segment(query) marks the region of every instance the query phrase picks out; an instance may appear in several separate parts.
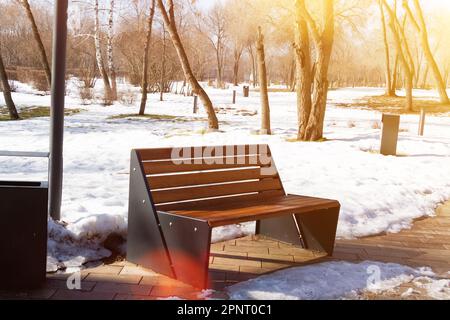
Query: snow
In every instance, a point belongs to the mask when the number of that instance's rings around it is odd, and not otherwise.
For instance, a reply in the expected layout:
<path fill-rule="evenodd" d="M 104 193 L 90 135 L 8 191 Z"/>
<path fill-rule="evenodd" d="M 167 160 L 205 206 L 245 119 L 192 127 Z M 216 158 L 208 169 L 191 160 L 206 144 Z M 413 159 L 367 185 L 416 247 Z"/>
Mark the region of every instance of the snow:
<path fill-rule="evenodd" d="M 355 299 L 364 297 L 364 293 L 371 293 L 376 294 L 390 292 L 404 284 L 412 283 L 419 288 L 424 288 L 428 296 L 435 299 L 450 299 L 450 293 L 449 280 L 442 280 L 422 275 L 430 274 L 430 270 L 416 269 L 396 264 L 366 261 L 358 264 L 343 262 L 330 262 L 308 266 L 288 269 L 254 279 L 231 286 L 227 290 L 232 300 L 318 300 Z M 411 288 L 402 294 L 403 299 L 415 294 L 415 290 Z"/>
<path fill-rule="evenodd" d="M 160 102 L 157 95 L 150 95 L 146 113 L 177 116 L 184 121 L 145 118 L 111 119 L 115 115 L 137 113 L 139 99 L 131 106 L 116 104 L 107 108 L 96 104 L 81 106 L 76 85 L 73 79 L 68 86 L 67 108 L 82 108 L 83 112 L 66 118 L 65 127 L 65 169 L 62 214 L 67 226 L 63 228 L 50 222 L 49 258 L 51 269 L 60 264 L 70 267 L 110 255 L 101 245 L 108 235 L 113 233 L 125 237 L 127 228 L 129 161 L 131 149 L 170 146 L 269 143 L 287 192 L 297 194 L 338 199 L 342 205 L 338 237 L 349 238 L 373 235 L 383 232 L 396 232 L 410 227 L 414 219 L 433 215 L 437 206 L 450 198 L 450 115 L 428 116 L 425 137 L 417 137 L 418 116 L 411 115 L 403 116 L 399 145 L 400 157 L 384 157 L 375 152 L 379 149 L 380 131 L 374 124 L 381 121 L 381 114 L 373 111 L 337 108 L 335 103 L 350 101 L 369 95 L 382 95 L 382 89 L 364 88 L 351 88 L 331 91 L 326 120 L 325 135 L 328 140 L 321 143 L 290 142 L 296 133 L 296 94 L 279 92 L 270 94 L 273 136 L 261 136 L 254 134 L 260 123 L 259 116 L 245 116 L 259 111 L 259 95 L 254 91 L 247 100 L 238 92 L 237 105 L 231 105 L 232 89 L 226 90 L 207 89 L 215 105 L 221 108 L 218 116 L 222 124 L 220 132 L 205 133 L 205 114 L 203 110 L 197 115 L 192 114 L 193 98 L 167 93 L 164 102 Z M 48 151 L 49 118 L 39 118 L 16 122 L 0 122 L 0 150 Z M 46 179 L 48 165 L 44 160 L 0 158 L 0 180 Z M 49 105 L 50 97 L 34 91 L 28 85 L 18 84 L 18 91 L 12 96 L 20 108 Z M 253 233 L 254 223 L 214 230 L 213 241 L 219 241 Z M 138 93 L 138 88 L 132 88 L 122 83 L 119 90 Z M 436 97 L 434 92 L 417 91 L 417 95 L 430 98 Z"/>

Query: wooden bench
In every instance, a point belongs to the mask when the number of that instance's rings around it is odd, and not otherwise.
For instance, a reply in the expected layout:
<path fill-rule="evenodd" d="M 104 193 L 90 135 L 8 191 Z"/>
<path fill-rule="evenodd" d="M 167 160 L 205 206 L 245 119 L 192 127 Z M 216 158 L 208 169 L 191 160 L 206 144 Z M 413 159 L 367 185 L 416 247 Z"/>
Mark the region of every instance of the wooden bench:
<path fill-rule="evenodd" d="M 246 145 L 241 146 L 197 147 L 179 149 L 173 148 L 132 150 L 131 168 L 128 231 L 128 260 L 199 288 L 207 288 L 212 228 L 254 221 L 257 221 L 256 234 L 265 236 L 311 250 L 325 252 L 329 255 L 333 253 L 340 208 L 338 201 L 286 194 L 267 145 Z"/>

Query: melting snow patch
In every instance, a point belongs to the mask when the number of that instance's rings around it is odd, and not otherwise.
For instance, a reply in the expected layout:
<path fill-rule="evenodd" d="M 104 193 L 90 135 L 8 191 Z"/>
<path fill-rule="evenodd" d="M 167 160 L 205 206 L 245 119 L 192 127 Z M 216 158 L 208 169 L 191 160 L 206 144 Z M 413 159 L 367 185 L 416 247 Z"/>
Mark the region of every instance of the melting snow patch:
<path fill-rule="evenodd" d="M 349 299 L 356 298 L 365 292 L 374 293 L 388 292 L 405 283 L 411 283 L 417 277 L 422 277 L 424 270 L 407 267 L 396 264 L 373 262 L 368 261 L 358 264 L 343 262 L 331 262 L 315 265 L 284 270 L 232 286 L 227 289 L 231 299 L 238 300 L 316 300 L 339 299 Z M 431 282 L 424 285 L 432 297 L 441 298 L 446 296 L 450 299 L 448 283 L 427 278 Z"/>
<path fill-rule="evenodd" d="M 101 246 L 99 237 L 94 237 L 88 238 L 79 236 L 67 229 L 62 225 L 53 221 L 48 222 L 49 233 L 47 259 L 47 271 L 50 272 L 57 272 L 55 271 L 79 267 L 88 262 L 97 261 L 110 256 L 111 252 L 103 247 Z"/>

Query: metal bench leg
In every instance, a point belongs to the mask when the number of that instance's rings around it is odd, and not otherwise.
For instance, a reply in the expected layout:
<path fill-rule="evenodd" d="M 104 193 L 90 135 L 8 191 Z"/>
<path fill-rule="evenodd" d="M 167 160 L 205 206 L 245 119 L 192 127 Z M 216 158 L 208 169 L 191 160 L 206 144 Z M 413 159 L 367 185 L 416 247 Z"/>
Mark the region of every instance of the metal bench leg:
<path fill-rule="evenodd" d="M 200 289 L 204 289 L 208 288 L 208 274 L 212 229 L 207 222 L 186 217 L 173 215 L 162 212 L 158 212 L 159 219 L 172 264 L 176 279 Z"/>
<path fill-rule="evenodd" d="M 339 214 L 340 210 L 339 206 L 334 208 L 326 209 L 302 215 L 296 215 L 297 220 L 305 247 L 310 250 L 325 252 L 331 256 L 334 250 Z"/>
<path fill-rule="evenodd" d="M 128 227 L 127 248 L 127 260 L 159 273 L 172 277 L 174 276 L 164 240 L 150 195 L 149 196 L 148 188 L 138 156 L 134 151 L 131 157 L 130 190 Z"/>
<path fill-rule="evenodd" d="M 298 246 L 303 246 L 300 234 L 295 219 L 294 215 L 286 215 L 280 217 L 262 220 L 257 222 L 256 234 L 264 236 L 286 243 Z"/>

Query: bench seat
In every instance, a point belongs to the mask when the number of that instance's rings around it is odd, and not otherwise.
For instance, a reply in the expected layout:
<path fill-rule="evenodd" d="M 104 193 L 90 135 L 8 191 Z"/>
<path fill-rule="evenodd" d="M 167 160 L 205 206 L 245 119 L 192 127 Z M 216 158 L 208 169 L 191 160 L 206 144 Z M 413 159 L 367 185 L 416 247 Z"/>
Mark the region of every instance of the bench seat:
<path fill-rule="evenodd" d="M 212 227 L 217 227 L 272 218 L 282 215 L 287 215 L 311 213 L 321 210 L 339 207 L 339 201 L 302 196 L 291 195 L 285 196 L 259 197 L 252 199 L 233 201 L 233 199 L 213 201 L 207 203 L 187 204 L 183 208 L 168 210 L 165 212 L 177 215 L 184 216 L 205 221 Z"/>

